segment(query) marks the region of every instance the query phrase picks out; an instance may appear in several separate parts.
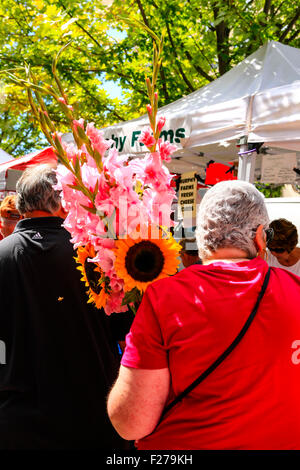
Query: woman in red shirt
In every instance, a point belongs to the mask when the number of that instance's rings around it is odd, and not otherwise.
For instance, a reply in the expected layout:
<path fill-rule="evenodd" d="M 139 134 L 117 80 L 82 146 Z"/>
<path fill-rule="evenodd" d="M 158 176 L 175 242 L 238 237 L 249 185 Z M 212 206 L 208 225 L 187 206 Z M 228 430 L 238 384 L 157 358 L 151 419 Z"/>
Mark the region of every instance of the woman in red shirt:
<path fill-rule="evenodd" d="M 296 275 L 277 268 L 271 268 L 269 283 L 254 318 L 245 335 L 225 360 L 182 400 L 162 416 L 164 408 L 217 359 L 238 335 L 254 307 L 269 267 L 261 257 L 266 247 L 269 220 L 262 195 L 252 184 L 237 180 L 218 183 L 205 194 L 199 208 L 196 235 L 199 253 L 204 265 L 192 265 L 172 277 L 160 280 L 148 287 L 127 338 L 119 376 L 108 398 L 108 412 L 113 425 L 121 436 L 129 440 L 137 440 L 138 449 L 300 449 L 300 402 L 298 394 L 300 386 L 300 347 L 300 279 Z"/>

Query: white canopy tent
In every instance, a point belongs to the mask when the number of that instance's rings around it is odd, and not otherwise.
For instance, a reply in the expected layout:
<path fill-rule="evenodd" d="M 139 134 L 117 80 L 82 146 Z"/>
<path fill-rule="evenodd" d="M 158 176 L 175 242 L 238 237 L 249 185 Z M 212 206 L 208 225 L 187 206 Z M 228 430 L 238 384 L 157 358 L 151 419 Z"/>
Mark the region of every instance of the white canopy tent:
<path fill-rule="evenodd" d="M 0 147 L 0 164 L 3 163 L 4 163 L 13 159 L 13 157 L 2 149 Z"/>
<path fill-rule="evenodd" d="M 238 157 L 238 151 L 243 152 L 248 149 L 248 144 L 262 142 L 265 153 L 288 153 L 289 151 L 300 152 L 300 50 L 271 40 L 220 78 L 193 93 L 159 109 L 158 116 L 166 116 L 166 124 L 163 130 L 166 138 L 177 145 L 178 149 L 173 155 L 172 162 L 168 164 L 170 171 L 177 173 L 188 171 L 199 171 L 206 167 L 207 161 L 228 162 L 239 158 L 239 179 L 253 181 L 256 161 L 256 153 L 242 154 Z M 146 149 L 137 141 L 142 129 L 149 125 L 147 114 L 139 118 L 102 129 L 106 138 L 115 140 L 119 152 L 128 154 L 132 157 L 142 156 Z M 245 136 L 244 141 L 240 148 L 236 147 L 237 141 Z"/>

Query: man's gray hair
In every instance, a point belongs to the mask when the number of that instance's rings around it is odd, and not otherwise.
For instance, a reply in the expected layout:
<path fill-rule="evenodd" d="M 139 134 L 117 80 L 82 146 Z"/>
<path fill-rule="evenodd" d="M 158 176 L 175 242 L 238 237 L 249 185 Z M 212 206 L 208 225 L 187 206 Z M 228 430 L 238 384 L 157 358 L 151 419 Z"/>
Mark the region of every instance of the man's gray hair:
<path fill-rule="evenodd" d="M 50 213 L 56 212 L 60 207 L 60 192 L 53 189 L 53 187 L 57 182 L 56 174 L 51 166 L 47 164 L 43 164 L 26 169 L 17 183 L 16 188 L 17 195 L 16 204 L 17 209 L 21 214 L 25 214 L 26 212 L 39 211 L 44 211 Z"/>
<path fill-rule="evenodd" d="M 232 180 L 218 183 L 207 191 L 200 204 L 197 216 L 197 223 L 196 236 L 199 253 L 200 258 L 205 259 L 210 257 L 212 253 L 218 249 L 232 247 L 241 249 L 246 251 L 249 258 L 254 258 L 257 254 L 257 249 L 254 242 L 254 238 L 257 227 L 262 224 L 266 228 L 268 227 L 269 219 L 263 196 L 253 185 L 247 182 L 238 180 Z"/>

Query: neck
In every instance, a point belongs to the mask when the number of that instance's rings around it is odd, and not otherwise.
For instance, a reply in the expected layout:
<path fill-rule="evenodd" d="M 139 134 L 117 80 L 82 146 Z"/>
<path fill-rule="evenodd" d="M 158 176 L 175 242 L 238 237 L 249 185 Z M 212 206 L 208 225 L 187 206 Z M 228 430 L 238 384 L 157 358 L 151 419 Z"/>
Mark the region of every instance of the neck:
<path fill-rule="evenodd" d="M 300 259 L 300 249 L 299 247 L 295 247 L 286 257 L 287 258 L 282 258 L 278 259 L 278 261 L 281 265 L 286 266 L 292 266 L 297 263 Z"/>
<path fill-rule="evenodd" d="M 51 217 L 55 216 L 54 214 L 44 211 L 37 210 L 35 211 L 27 212 L 23 214 L 24 218 L 30 218 L 47 217 Z"/>
<path fill-rule="evenodd" d="M 221 248 L 212 253 L 209 257 L 203 260 L 203 264 L 208 264 L 213 262 L 219 260 L 226 262 L 235 262 L 248 260 L 250 259 L 246 251 L 237 248 L 231 247 L 233 248 Z"/>

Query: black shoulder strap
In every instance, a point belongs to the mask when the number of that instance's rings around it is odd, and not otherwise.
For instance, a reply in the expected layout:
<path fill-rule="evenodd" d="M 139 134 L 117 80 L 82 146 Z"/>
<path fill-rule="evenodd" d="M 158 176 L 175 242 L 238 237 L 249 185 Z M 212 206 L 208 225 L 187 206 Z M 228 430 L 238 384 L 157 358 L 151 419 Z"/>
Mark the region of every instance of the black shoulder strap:
<path fill-rule="evenodd" d="M 270 266 L 267 272 L 260 292 L 254 307 L 251 313 L 243 327 L 239 333 L 230 345 L 201 375 L 184 390 L 164 409 L 161 417 L 165 415 L 169 410 L 179 402 L 192 390 L 199 384 L 221 364 L 234 349 L 238 344 L 244 336 L 255 316 L 259 305 L 262 298 L 265 292 L 269 281 L 270 273 Z"/>

